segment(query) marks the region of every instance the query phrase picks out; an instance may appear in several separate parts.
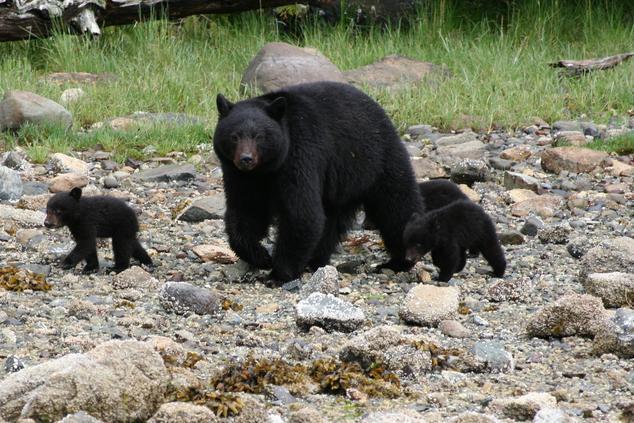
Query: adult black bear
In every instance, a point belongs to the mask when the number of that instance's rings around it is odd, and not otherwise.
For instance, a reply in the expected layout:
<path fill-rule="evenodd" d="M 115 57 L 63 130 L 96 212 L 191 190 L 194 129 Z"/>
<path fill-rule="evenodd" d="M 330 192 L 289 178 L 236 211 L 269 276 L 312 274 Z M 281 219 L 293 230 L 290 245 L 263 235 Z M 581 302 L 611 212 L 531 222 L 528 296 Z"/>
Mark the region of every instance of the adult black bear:
<path fill-rule="evenodd" d="M 328 82 L 318 82 L 292 86 L 264 95 L 233 104 L 219 94 L 217 100 L 219 119 L 214 136 L 214 149 L 221 162 L 227 207 L 225 221 L 230 246 L 242 259 L 259 268 L 272 268 L 271 277 L 279 281 L 288 281 L 300 276 L 307 264 L 314 268 L 327 264 L 340 238 L 350 226 L 356 210 L 361 206 L 378 227 L 391 259 L 382 266 L 398 271 L 410 268 L 412 263 L 406 260 L 402 234 L 412 212 L 424 210 L 409 158 L 392 123 L 380 105 L 359 90 L 347 84 Z M 278 233 L 272 258 L 260 243 L 275 217 Z"/>
<path fill-rule="evenodd" d="M 82 272 L 88 273 L 99 269 L 96 245 L 96 237 L 111 237 L 115 262 L 113 271 L 119 272 L 128 268 L 131 256 L 148 266 L 153 264 L 151 259 L 136 238 L 139 227 L 135 212 L 121 200 L 112 197 L 102 196 L 82 197 L 82 192 L 80 188 L 75 188 L 68 192 L 57 193 L 48 200 L 46 213 L 45 226 L 49 228 L 67 226 L 76 242 L 76 246 L 63 260 L 61 265 L 62 269 L 69 269 L 74 267 L 85 258 L 86 264 Z"/>
<path fill-rule="evenodd" d="M 439 268 L 439 281 L 449 281 L 454 273 L 461 271 L 464 267 L 466 262 L 466 249 L 479 251 L 493 268 L 494 275 L 498 277 L 503 276 L 506 266 L 506 261 L 496 233 L 495 225 L 481 207 L 469 200 L 460 200 L 421 215 L 417 213 L 413 215 L 404 232 L 404 241 L 407 248 L 409 257 L 421 256 L 431 251 L 433 263 Z"/>

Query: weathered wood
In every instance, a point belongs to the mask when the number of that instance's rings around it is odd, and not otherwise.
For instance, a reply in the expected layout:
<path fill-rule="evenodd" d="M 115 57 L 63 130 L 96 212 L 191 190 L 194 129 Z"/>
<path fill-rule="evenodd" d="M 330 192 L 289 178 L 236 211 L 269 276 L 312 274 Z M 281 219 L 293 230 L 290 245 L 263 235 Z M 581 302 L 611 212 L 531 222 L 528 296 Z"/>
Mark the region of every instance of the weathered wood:
<path fill-rule="evenodd" d="M 575 76 L 587 73 L 591 71 L 608 69 L 612 68 L 634 56 L 634 52 L 626 53 L 599 59 L 585 60 L 581 60 L 577 61 L 573 60 L 561 60 L 549 65 L 553 67 L 564 68 L 566 72 L 569 76 Z"/>
<path fill-rule="evenodd" d="M 124 0 L 0 0 L 0 41 L 11 41 L 50 36 L 55 25 L 70 29 L 75 33 L 81 34 L 100 35 L 102 27 L 127 24 L 151 17 L 162 17 L 173 19 L 199 14 L 210 14 L 231 13 L 294 4 L 296 0 Z M 309 3 L 314 5 L 329 4 L 331 0 L 314 0 Z"/>

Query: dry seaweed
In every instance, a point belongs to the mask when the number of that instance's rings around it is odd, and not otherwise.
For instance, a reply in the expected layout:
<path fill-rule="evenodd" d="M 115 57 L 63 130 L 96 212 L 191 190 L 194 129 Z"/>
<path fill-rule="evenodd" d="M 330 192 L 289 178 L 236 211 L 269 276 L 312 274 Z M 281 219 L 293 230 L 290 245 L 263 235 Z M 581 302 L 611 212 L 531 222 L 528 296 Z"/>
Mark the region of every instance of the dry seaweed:
<path fill-rule="evenodd" d="M 0 270 L 0 287 L 10 291 L 20 292 L 25 290 L 42 291 L 47 291 L 51 289 L 51 285 L 45 279 L 44 275 L 38 274 L 26 269 L 19 269 L 15 267 L 2 267 Z"/>

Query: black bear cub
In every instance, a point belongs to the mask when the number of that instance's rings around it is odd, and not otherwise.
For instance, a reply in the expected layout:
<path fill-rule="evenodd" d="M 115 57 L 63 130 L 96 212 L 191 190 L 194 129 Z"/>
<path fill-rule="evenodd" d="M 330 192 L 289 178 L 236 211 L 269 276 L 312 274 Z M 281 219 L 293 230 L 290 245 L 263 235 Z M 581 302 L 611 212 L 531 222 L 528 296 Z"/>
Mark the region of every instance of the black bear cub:
<path fill-rule="evenodd" d="M 415 213 L 407 225 L 404 232 L 404 242 L 408 249 L 408 255 L 412 258 L 424 255 L 431 251 L 433 263 L 439 268 L 439 280 L 445 282 L 450 280 L 454 273 L 461 271 L 466 263 L 466 250 L 479 251 L 492 267 L 495 276 L 502 277 L 506 268 L 506 260 L 498 239 L 494 223 L 481 207 L 469 200 L 459 200 L 442 207 L 421 215 Z"/>
<path fill-rule="evenodd" d="M 233 103 L 219 94 L 216 99 L 219 118 L 214 135 L 214 149 L 220 160 L 223 173 L 226 202 L 225 226 L 230 245 L 240 258 L 259 268 L 272 268 L 270 278 L 282 282 L 298 278 L 307 265 L 314 268 L 327 264 L 340 239 L 350 227 L 356 211 L 363 206 L 367 215 L 378 227 L 391 259 L 383 266 L 397 271 L 409 269 L 413 263 L 406 260 L 402 234 L 407 222 L 414 211 L 424 209 L 409 158 L 394 126 L 381 106 L 361 91 L 348 84 L 328 82 L 293 85 L 261 96 Z M 260 243 L 275 220 L 278 232 L 272 257 Z"/>
<path fill-rule="evenodd" d="M 468 200 L 468 198 L 456 184 L 450 181 L 443 179 L 437 179 L 419 183 L 419 189 L 420 193 L 423 198 L 426 209 L 431 210 L 439 208 L 458 200 Z"/>
<path fill-rule="evenodd" d="M 115 262 L 113 270 L 118 273 L 128 268 L 130 264 L 130 256 L 134 257 L 143 264 L 152 265 L 152 260 L 136 238 L 139 227 L 135 212 L 123 201 L 112 197 L 102 196 L 82 197 L 82 189 L 75 188 L 68 192 L 57 193 L 48 200 L 45 223 L 46 228 L 68 227 L 76 243 L 75 247 L 63 260 L 60 266 L 64 269 L 74 268 L 82 259 L 87 262 L 82 272 L 87 273 L 99 270 L 96 243 L 96 238 L 112 238 L 112 244 Z"/>

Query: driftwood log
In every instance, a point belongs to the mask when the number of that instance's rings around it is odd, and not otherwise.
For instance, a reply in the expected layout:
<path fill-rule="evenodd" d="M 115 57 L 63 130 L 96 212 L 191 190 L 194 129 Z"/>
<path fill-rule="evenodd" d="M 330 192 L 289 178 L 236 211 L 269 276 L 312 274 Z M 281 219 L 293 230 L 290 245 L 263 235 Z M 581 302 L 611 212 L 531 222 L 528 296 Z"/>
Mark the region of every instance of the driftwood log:
<path fill-rule="evenodd" d="M 127 24 L 152 17 L 166 17 L 171 19 L 200 14 L 231 13 L 296 3 L 292 0 L 121 0 L 0 0 L 0 41 L 12 41 L 52 35 L 53 27 L 68 28 L 79 34 L 100 35 L 102 27 Z"/>
<path fill-rule="evenodd" d="M 159 18 L 175 19 L 200 14 L 221 14 L 271 8 L 299 3 L 305 3 L 311 6 L 327 9 L 337 8 L 344 3 L 347 9 L 354 9 L 358 13 L 363 12 L 369 16 L 378 13 L 392 14 L 410 9 L 415 0 L 345 0 L 283 0 L 0 0 L 0 41 L 11 41 L 35 38 L 43 38 L 52 35 L 54 28 L 69 29 L 72 33 L 98 36 L 105 26 L 130 24 L 144 19 Z"/>
<path fill-rule="evenodd" d="M 626 53 L 599 59 L 583 60 L 576 61 L 574 60 L 562 60 L 550 64 L 550 66 L 558 68 L 564 68 L 568 76 L 576 76 L 596 70 L 603 70 L 612 68 L 634 56 L 634 52 Z"/>

